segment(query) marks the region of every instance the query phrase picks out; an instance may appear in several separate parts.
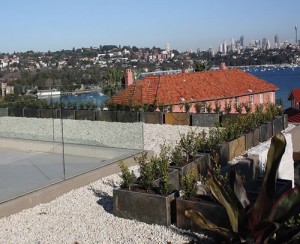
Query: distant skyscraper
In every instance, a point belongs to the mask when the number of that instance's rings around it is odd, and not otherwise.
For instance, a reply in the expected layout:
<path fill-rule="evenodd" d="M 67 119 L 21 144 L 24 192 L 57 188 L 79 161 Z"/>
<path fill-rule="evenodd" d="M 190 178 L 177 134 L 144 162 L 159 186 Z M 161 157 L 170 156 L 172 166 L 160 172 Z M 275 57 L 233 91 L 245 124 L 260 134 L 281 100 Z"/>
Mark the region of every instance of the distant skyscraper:
<path fill-rule="evenodd" d="M 233 51 L 234 52 L 236 48 L 235 47 L 235 41 L 232 37 L 231 42 L 231 51 Z"/>
<path fill-rule="evenodd" d="M 280 46 L 279 38 L 278 34 L 275 34 L 274 38 L 275 48 L 279 48 Z"/>
<path fill-rule="evenodd" d="M 243 34 L 240 38 L 240 44 L 243 48 L 244 46 L 244 36 Z"/>
<path fill-rule="evenodd" d="M 297 42 L 295 42 L 297 46 L 298 42 L 297 36 L 298 26 L 296 24 L 295 28 L 296 40 L 295 41 Z"/>
<path fill-rule="evenodd" d="M 268 46 L 267 40 L 268 39 L 264 38 L 262 40 L 262 49 L 265 50 L 267 49 L 267 44 Z"/>
<path fill-rule="evenodd" d="M 168 42 L 165 46 L 166 51 L 169 52 L 170 52 L 171 48 L 170 49 L 170 44 Z"/>

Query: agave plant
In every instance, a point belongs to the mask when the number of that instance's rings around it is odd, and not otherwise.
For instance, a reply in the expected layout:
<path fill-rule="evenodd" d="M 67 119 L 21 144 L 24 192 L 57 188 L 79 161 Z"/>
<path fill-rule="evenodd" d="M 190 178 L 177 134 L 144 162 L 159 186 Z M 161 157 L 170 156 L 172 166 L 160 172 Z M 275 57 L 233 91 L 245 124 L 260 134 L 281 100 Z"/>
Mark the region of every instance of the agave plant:
<path fill-rule="evenodd" d="M 250 204 L 242 180 L 238 173 L 234 172 L 233 190 L 233 194 L 224 188 L 212 171 L 209 171 L 208 177 L 209 181 L 209 186 L 213 196 L 225 207 L 231 225 L 231 229 L 222 228 L 217 226 L 209 221 L 201 214 L 193 210 L 186 210 L 185 215 L 193 220 L 199 227 L 210 231 L 220 237 L 225 241 L 229 242 L 236 241 L 240 242 L 245 241 L 248 243 L 279 243 L 299 241 L 300 235 L 300 225 L 288 226 L 285 223 L 292 217 L 300 213 L 300 186 L 297 186 L 281 195 L 279 199 L 275 199 L 276 173 L 286 146 L 286 140 L 282 133 L 273 136 L 268 154 L 266 170 L 263 181 L 262 187 L 256 201 L 252 207 Z"/>

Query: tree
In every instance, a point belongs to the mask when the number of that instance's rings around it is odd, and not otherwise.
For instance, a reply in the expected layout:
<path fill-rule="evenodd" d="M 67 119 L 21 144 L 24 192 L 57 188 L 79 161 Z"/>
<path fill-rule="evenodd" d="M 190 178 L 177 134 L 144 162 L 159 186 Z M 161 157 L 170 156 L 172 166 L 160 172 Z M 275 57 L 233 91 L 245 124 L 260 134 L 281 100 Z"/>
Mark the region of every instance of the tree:
<path fill-rule="evenodd" d="M 211 67 L 209 67 L 206 61 L 201 61 L 199 62 L 195 62 L 194 66 L 195 72 L 201 72 L 209 70 Z"/>
<path fill-rule="evenodd" d="M 107 88 L 110 95 L 113 95 L 117 93 L 122 90 L 122 81 L 124 76 L 122 70 L 115 68 L 113 68 L 108 70 L 106 75 L 107 83 Z"/>

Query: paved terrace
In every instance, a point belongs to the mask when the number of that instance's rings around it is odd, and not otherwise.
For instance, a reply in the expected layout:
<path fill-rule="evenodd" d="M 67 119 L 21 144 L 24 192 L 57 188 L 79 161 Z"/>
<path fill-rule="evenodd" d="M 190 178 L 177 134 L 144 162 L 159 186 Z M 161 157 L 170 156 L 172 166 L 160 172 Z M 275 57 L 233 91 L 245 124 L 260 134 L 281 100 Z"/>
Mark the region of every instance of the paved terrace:
<path fill-rule="evenodd" d="M 45 142 L 28 140 L 5 138 L 0 138 L 0 152 L 1 156 L 0 165 L 0 218 L 30 207 L 40 203 L 48 202 L 65 193 L 75 188 L 86 185 L 103 177 L 110 175 L 119 171 L 117 164 L 120 159 L 124 159 L 130 164 L 134 163 L 133 156 L 142 152 L 139 150 L 101 147 L 71 144 L 65 144 L 63 148 L 62 143 Z M 64 169 L 63 165 L 65 165 L 65 174 Z"/>

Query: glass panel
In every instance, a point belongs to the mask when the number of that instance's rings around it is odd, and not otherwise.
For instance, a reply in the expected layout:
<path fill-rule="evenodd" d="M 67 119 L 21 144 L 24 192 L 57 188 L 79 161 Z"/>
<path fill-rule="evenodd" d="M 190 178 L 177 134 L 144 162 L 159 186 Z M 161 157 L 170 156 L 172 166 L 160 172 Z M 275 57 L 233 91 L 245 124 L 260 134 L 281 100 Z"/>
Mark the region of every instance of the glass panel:
<path fill-rule="evenodd" d="M 70 87 L 47 87 L 29 96 L 6 96 L 0 104 L 0 150 L 2 156 L 0 162 L 0 203 L 35 190 L 103 166 L 134 155 L 143 149 L 143 124 L 140 120 L 139 111 L 128 110 L 124 111 L 109 110 L 106 103 L 108 99 L 107 94 L 114 94 L 111 90 L 90 89 L 74 90 Z M 138 92 L 135 96 L 141 96 Z"/>

